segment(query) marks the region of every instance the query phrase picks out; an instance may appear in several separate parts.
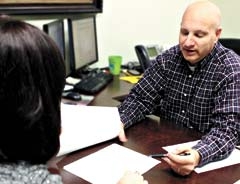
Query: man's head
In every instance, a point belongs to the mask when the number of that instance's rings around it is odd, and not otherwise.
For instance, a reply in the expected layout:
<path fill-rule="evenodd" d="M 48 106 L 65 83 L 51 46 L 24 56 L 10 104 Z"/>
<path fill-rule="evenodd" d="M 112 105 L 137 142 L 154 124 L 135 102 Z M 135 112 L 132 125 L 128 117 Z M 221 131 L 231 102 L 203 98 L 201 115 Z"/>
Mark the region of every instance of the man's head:
<path fill-rule="evenodd" d="M 197 1 L 189 5 L 185 11 L 183 15 L 181 25 L 179 37 L 179 42 L 182 53 L 185 59 L 191 64 L 195 64 L 197 63 L 210 53 L 221 34 L 221 14 L 219 8 L 214 4 L 206 0 L 201 1 Z"/>

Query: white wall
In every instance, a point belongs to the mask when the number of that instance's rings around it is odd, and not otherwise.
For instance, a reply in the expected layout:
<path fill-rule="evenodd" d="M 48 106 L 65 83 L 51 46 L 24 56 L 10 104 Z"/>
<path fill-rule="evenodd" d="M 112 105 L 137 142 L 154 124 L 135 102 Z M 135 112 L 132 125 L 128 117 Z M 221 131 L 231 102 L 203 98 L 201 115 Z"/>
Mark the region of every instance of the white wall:
<path fill-rule="evenodd" d="M 107 59 L 108 55 L 117 54 L 122 55 L 124 62 L 132 61 L 136 60 L 136 55 L 133 47 L 137 44 L 148 44 L 171 45 L 177 43 L 179 25 L 182 12 L 189 0 L 119 0 L 121 1 L 113 0 L 104 0 L 103 14 L 98 14 L 97 19 L 99 54 L 99 60 L 107 65 Z"/>
<path fill-rule="evenodd" d="M 222 37 L 233 37 L 240 38 L 240 30 L 239 21 L 238 23 L 240 16 L 240 1 L 238 0 L 213 0 L 211 1 L 218 5 L 222 13 L 222 26 L 223 28 Z"/>
<path fill-rule="evenodd" d="M 131 61 L 136 61 L 137 59 L 134 49 L 135 44 L 158 44 L 165 47 L 165 48 L 178 43 L 178 35 L 180 22 L 182 14 L 188 3 L 192 2 L 194 0 L 103 0 L 103 12 L 97 15 L 98 46 L 99 50 L 99 62 L 96 66 L 107 66 L 108 62 L 108 56 L 115 54 L 122 55 L 124 63 Z M 240 28 L 239 23 L 240 13 L 239 9 L 240 5 L 240 0 L 211 0 L 219 6 L 222 12 L 222 24 L 223 28 L 222 37 L 235 37 L 240 38 Z M 35 21 L 35 25 L 42 26 L 41 24 L 47 20 L 43 21 Z"/>
<path fill-rule="evenodd" d="M 178 41 L 178 34 L 181 17 L 184 10 L 188 3 L 192 2 L 192 0 L 104 0 L 103 13 L 97 15 L 98 40 L 99 48 L 99 59 L 102 65 L 107 65 L 107 56 L 113 54 L 117 54 L 122 55 L 125 62 L 136 60 L 136 55 L 133 47 L 137 44 L 157 44 L 162 45 L 165 47 L 176 44 Z M 240 13 L 239 9 L 240 5 L 240 0 L 211 0 L 220 7 L 223 17 L 222 22 L 223 30 L 222 37 L 236 37 L 240 38 L 240 28 L 239 23 Z"/>

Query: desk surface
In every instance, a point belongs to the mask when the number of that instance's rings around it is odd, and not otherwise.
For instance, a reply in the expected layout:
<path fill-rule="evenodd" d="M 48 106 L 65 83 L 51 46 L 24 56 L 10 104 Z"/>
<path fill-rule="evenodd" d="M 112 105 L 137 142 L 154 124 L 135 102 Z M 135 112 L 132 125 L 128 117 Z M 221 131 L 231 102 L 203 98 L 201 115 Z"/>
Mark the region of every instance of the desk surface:
<path fill-rule="evenodd" d="M 57 163 L 58 171 L 62 175 L 64 184 L 88 184 L 88 182 L 68 172 L 63 169 L 64 166 L 85 156 L 109 145 L 113 143 L 117 143 L 131 149 L 147 155 L 159 152 L 165 152 L 161 147 L 165 146 L 185 142 L 196 140 L 200 138 L 201 134 L 192 130 L 179 126 L 173 123 L 169 123 L 154 116 L 150 116 L 141 122 L 126 130 L 126 134 L 128 138 L 128 142 L 122 144 L 117 138 L 109 141 L 80 150 L 62 157 L 53 159 L 49 166 L 53 167 Z M 188 176 L 184 177 L 178 175 L 172 172 L 168 165 L 163 160 L 162 162 L 144 174 L 144 176 L 149 182 L 149 184 L 171 184 L 175 183 L 182 184 L 180 183 L 189 184 L 198 184 L 209 183 L 213 184 L 217 183 L 226 184 L 231 184 L 240 179 L 240 164 L 238 164 L 211 171 L 198 174 L 194 172 Z M 90 105 L 115 106 L 119 104 L 119 102 L 111 98 L 123 94 L 127 94 L 132 85 L 123 81 L 119 81 L 116 77 L 111 84 L 96 96 L 96 98 L 92 101 Z M 93 165 L 88 167 L 94 167 Z"/>

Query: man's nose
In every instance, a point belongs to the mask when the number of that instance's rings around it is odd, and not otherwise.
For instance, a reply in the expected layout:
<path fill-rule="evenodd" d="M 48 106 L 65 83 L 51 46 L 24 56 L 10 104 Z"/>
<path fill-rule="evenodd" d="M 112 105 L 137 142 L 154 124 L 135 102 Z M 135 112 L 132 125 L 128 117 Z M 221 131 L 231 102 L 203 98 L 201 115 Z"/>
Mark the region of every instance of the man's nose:
<path fill-rule="evenodd" d="M 185 46 L 189 47 L 194 45 L 194 40 L 192 35 L 188 35 L 186 38 L 185 42 L 184 43 Z"/>

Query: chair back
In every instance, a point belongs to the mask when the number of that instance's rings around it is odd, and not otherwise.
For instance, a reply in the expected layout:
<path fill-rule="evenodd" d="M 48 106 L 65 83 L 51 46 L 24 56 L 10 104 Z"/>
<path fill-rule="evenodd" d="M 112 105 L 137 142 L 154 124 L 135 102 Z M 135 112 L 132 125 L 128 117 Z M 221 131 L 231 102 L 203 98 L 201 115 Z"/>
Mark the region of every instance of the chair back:
<path fill-rule="evenodd" d="M 240 54 L 240 39 L 236 38 L 220 38 L 219 41 L 224 47 L 231 49 L 237 53 L 239 56 Z"/>

